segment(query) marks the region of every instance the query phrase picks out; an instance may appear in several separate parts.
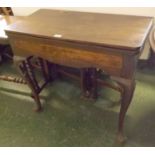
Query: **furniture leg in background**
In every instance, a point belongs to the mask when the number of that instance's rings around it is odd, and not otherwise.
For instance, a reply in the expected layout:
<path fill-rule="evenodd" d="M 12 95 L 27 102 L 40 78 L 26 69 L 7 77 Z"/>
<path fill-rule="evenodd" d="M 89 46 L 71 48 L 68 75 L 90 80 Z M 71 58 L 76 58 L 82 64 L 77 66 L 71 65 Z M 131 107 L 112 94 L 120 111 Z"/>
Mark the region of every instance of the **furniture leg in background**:
<path fill-rule="evenodd" d="M 49 66 L 49 62 L 40 58 L 38 58 L 39 60 L 41 71 L 45 82 L 44 83 L 42 86 L 39 86 L 39 84 L 36 78 L 36 76 L 34 72 L 34 69 L 31 62 L 32 57 L 30 57 L 26 59 L 21 62 L 20 61 L 19 67 L 22 74 L 22 75 L 27 83 L 32 92 L 32 95 L 31 95 L 34 99 L 36 103 L 36 106 L 35 111 L 39 112 L 40 111 L 42 110 L 42 106 L 41 104 L 39 95 L 43 89 L 51 80 L 50 70 Z"/>
<path fill-rule="evenodd" d="M 34 71 L 35 69 L 32 64 L 32 59 L 34 59 L 35 58 L 31 56 L 27 58 L 21 58 L 19 59 L 17 64 L 20 70 L 22 77 L 16 77 L 12 76 L 0 75 L 0 80 L 9 81 L 7 82 L 12 82 L 20 84 L 24 84 L 28 85 L 32 92 L 31 97 L 35 100 L 36 106 L 35 111 L 38 112 L 42 110 L 42 106 L 41 104 L 39 95 L 43 89 L 48 83 L 50 80 L 51 82 L 51 77 L 49 65 L 49 62 L 40 58 L 36 58 L 39 59 L 41 72 L 43 76 L 44 80 L 44 82 L 40 87 L 40 85 L 36 77 L 36 75 Z"/>
<path fill-rule="evenodd" d="M 81 74 L 80 74 L 81 88 L 82 93 L 82 97 L 87 98 L 89 98 L 90 94 L 90 84 L 89 86 L 90 78 L 88 69 L 84 68 L 83 68 L 81 69 L 80 70 Z"/>
<path fill-rule="evenodd" d="M 30 88 L 32 92 L 32 96 L 34 99 L 37 105 L 36 109 L 34 110 L 37 111 L 41 111 L 41 109 L 42 109 L 40 100 L 39 96 L 39 92 L 40 88 L 36 80 L 32 67 L 30 63 L 30 57 L 25 60 L 21 62 L 20 63 L 19 67 L 24 78 Z"/>
<path fill-rule="evenodd" d="M 81 88 L 83 96 L 84 97 L 88 99 L 96 100 L 97 98 L 97 78 L 96 74 L 97 74 L 96 68 L 82 68 L 84 69 L 80 69 L 81 73 L 80 77 L 81 83 Z"/>

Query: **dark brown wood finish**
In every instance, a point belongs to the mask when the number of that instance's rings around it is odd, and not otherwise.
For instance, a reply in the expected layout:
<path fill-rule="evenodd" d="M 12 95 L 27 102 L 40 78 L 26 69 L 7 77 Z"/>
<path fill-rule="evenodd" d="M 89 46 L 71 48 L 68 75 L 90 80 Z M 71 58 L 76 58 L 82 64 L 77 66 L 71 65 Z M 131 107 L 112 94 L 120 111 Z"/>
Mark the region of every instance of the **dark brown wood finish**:
<path fill-rule="evenodd" d="M 23 22 L 19 22 L 12 25 L 8 30 L 9 31 L 34 35 L 32 36 L 37 36 L 49 38 L 55 38 L 55 35 L 61 35 L 61 38 L 57 39 L 66 40 L 73 42 L 85 43 L 92 44 L 117 48 L 137 50 L 137 48 L 140 48 L 143 44 L 147 34 L 151 26 L 152 22 L 152 18 L 150 17 L 129 16 L 123 15 L 104 14 L 98 13 L 88 13 L 68 11 L 52 10 L 47 10 L 41 9 L 30 16 Z M 133 50 L 129 52 L 134 52 Z"/>
<path fill-rule="evenodd" d="M 116 81 L 121 86 L 120 91 L 122 95 L 121 106 L 119 117 L 118 134 L 116 139 L 120 142 L 124 142 L 123 130 L 124 118 L 131 101 L 135 86 L 135 76 L 137 60 L 141 52 L 152 25 L 152 17 L 147 17 L 131 16 L 93 13 L 74 12 L 70 11 L 47 10 L 42 9 L 36 12 L 30 16 L 24 21 L 12 25 L 7 28 L 6 32 L 9 37 L 11 45 L 15 54 L 25 56 L 34 55 L 45 59 L 53 63 L 82 69 L 82 78 L 81 82 L 85 93 L 89 85 L 91 86 L 91 96 L 96 98 L 97 80 L 95 67 L 103 70 L 110 75 L 112 79 Z M 88 78 L 90 82 L 89 84 L 85 85 Z"/>

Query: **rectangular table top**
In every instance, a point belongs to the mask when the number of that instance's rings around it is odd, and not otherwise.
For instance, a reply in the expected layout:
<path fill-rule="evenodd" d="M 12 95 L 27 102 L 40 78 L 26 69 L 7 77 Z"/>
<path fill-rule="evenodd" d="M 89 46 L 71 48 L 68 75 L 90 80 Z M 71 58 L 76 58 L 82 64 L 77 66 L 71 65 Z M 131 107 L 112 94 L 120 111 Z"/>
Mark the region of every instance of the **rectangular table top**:
<path fill-rule="evenodd" d="M 20 20 L 24 18 L 23 17 L 15 16 L 8 16 L 0 15 L 0 44 L 7 44 L 8 43 L 7 36 L 5 33 L 5 28 L 10 24 L 15 23 L 15 22 Z"/>
<path fill-rule="evenodd" d="M 107 14 L 99 13 L 92 13 L 80 12 L 56 10 L 41 9 L 36 12 L 28 17 L 24 20 L 11 25 L 7 29 L 7 31 L 25 34 L 40 37 L 49 38 L 81 43 L 90 44 L 101 46 L 114 48 L 131 50 L 131 52 L 140 49 L 143 45 L 146 38 L 151 27 L 153 22 L 153 18 L 151 17 L 136 16 L 122 15 Z"/>

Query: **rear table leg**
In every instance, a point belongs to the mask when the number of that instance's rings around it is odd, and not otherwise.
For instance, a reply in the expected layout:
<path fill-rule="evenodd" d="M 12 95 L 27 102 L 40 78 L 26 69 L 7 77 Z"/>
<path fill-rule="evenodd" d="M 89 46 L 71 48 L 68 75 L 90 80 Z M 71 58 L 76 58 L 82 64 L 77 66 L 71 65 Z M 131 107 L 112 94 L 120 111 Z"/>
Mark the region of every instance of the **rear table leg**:
<path fill-rule="evenodd" d="M 90 91 L 91 89 L 91 97 L 90 95 L 91 99 L 96 100 L 97 98 L 97 73 L 96 68 L 92 68 L 88 70 L 90 70 L 90 75 L 91 87 Z"/>
<path fill-rule="evenodd" d="M 81 85 L 82 93 L 82 97 L 87 98 L 89 98 L 90 94 L 90 92 L 89 88 L 88 83 L 90 83 L 90 77 L 88 73 L 88 69 L 84 68 L 82 68 L 81 71 L 81 79 L 80 77 L 81 81 Z"/>
<path fill-rule="evenodd" d="M 83 93 L 83 96 L 86 98 L 93 99 L 91 100 L 96 100 L 97 96 L 97 72 L 95 68 L 89 68 L 85 69 L 81 69 L 81 85 Z"/>

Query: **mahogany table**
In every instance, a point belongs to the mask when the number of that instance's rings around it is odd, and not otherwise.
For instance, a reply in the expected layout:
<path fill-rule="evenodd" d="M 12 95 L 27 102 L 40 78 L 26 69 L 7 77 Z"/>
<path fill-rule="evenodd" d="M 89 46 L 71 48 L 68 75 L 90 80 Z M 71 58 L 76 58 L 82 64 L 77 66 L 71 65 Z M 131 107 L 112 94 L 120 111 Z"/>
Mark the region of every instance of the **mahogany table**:
<path fill-rule="evenodd" d="M 151 17 L 120 15 L 93 13 L 66 11 L 41 9 L 28 17 L 23 21 L 13 24 L 6 29 L 6 32 L 9 38 L 14 54 L 27 57 L 33 55 L 47 60 L 53 63 L 81 69 L 90 69 L 91 73 L 90 75 L 92 79 L 91 83 L 94 94 L 96 86 L 96 79 L 95 70 L 98 68 L 109 74 L 111 78 L 121 85 L 122 93 L 122 97 L 119 118 L 117 139 L 120 143 L 124 141 L 123 130 L 124 118 L 131 101 L 135 87 L 135 76 L 137 60 L 140 55 L 147 37 L 152 26 L 153 20 Z M 38 108 L 41 108 L 38 96 L 37 100 Z M 28 66 L 28 62 L 19 67 Z"/>

